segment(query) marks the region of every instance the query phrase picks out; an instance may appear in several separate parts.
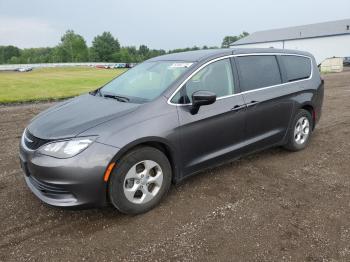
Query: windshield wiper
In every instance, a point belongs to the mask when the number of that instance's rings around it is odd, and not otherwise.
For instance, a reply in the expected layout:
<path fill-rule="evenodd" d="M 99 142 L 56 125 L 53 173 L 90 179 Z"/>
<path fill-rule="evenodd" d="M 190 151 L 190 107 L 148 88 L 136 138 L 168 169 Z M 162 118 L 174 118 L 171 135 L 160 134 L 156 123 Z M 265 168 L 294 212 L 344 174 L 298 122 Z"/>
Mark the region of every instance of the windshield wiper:
<path fill-rule="evenodd" d="M 122 102 L 129 102 L 130 100 L 129 98 L 122 96 L 111 94 L 103 94 L 103 97 L 116 99 L 117 101 Z"/>

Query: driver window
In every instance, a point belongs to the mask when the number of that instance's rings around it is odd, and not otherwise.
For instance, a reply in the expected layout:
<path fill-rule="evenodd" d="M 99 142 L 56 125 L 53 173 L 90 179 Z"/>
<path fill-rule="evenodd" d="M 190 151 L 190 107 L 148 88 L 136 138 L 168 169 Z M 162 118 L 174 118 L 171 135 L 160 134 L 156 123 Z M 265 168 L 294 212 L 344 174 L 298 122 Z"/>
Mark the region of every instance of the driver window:
<path fill-rule="evenodd" d="M 216 94 L 218 98 L 234 94 L 234 84 L 230 61 L 229 59 L 224 59 L 212 63 L 202 69 L 198 72 L 190 79 L 187 82 L 178 93 L 173 97 L 172 102 L 182 104 L 191 103 L 193 93 L 200 90 L 204 90 L 212 92 Z"/>

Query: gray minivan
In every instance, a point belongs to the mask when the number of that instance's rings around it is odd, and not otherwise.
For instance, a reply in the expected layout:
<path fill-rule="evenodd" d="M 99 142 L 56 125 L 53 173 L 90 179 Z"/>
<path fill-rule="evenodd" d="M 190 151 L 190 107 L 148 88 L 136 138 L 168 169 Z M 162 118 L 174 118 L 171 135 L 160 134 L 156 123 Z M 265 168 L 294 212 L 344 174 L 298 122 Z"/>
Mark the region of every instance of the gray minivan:
<path fill-rule="evenodd" d="M 43 201 L 51 205 L 64 207 L 83 206 L 103 206 L 110 203 L 123 213 L 133 214 L 145 212 L 156 206 L 166 194 L 172 182 L 177 182 L 202 170 L 272 146 L 282 146 L 293 151 L 304 149 L 310 141 L 311 134 L 320 118 L 324 88 L 315 60 L 311 54 L 298 51 L 271 49 L 220 49 L 216 50 L 203 50 L 166 55 L 150 59 L 129 70 L 97 90 L 57 104 L 35 117 L 24 131 L 20 146 L 20 162 L 25 174 L 25 179 L 32 192 Z"/>

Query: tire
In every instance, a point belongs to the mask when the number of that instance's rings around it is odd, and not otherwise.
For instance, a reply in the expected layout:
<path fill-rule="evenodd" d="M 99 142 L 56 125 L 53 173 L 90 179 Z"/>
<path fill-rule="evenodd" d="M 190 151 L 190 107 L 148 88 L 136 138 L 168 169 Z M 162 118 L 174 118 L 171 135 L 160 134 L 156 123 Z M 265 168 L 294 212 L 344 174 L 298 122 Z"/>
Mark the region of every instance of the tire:
<path fill-rule="evenodd" d="M 284 146 L 287 150 L 294 151 L 299 151 L 304 149 L 308 144 L 310 140 L 312 134 L 313 120 L 311 114 L 307 111 L 303 109 L 300 109 L 295 116 L 293 121 L 292 126 L 287 134 L 288 138 L 287 144 Z M 302 125 L 306 124 L 306 126 L 305 127 Z"/>
<path fill-rule="evenodd" d="M 138 147 L 129 152 L 118 161 L 109 180 L 108 188 L 108 192 L 111 203 L 121 212 L 127 214 L 139 214 L 149 211 L 157 205 L 167 193 L 170 187 L 172 179 L 172 170 L 169 161 L 163 152 L 153 147 Z"/>

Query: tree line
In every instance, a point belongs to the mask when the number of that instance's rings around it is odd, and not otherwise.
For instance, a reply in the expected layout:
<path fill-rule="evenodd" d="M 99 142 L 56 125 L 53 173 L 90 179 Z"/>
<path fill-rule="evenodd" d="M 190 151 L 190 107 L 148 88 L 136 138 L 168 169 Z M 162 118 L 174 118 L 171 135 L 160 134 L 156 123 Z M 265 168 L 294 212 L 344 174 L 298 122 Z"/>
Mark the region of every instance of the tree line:
<path fill-rule="evenodd" d="M 21 49 L 15 46 L 0 46 L 0 64 L 45 63 L 80 62 L 112 62 L 137 63 L 156 56 L 172 53 L 204 49 L 208 49 L 219 48 L 215 46 L 211 47 L 205 46 L 201 47 L 193 46 L 195 47 L 182 48 L 166 51 L 162 49 L 151 49 L 145 45 L 141 45 L 137 48 L 134 46 L 121 46 L 118 40 L 109 32 L 104 32 L 93 39 L 91 47 L 88 47 L 84 38 L 72 30 L 68 30 L 61 38 L 60 43 L 54 47 L 32 48 L 27 48 Z M 250 34 L 244 32 L 237 36 L 225 36 L 222 43 L 221 48 L 227 48 L 232 43 Z"/>

